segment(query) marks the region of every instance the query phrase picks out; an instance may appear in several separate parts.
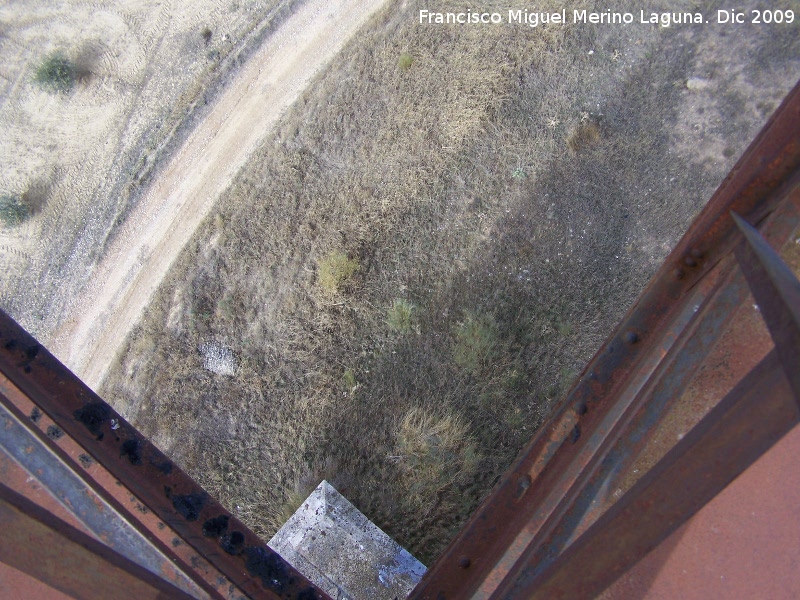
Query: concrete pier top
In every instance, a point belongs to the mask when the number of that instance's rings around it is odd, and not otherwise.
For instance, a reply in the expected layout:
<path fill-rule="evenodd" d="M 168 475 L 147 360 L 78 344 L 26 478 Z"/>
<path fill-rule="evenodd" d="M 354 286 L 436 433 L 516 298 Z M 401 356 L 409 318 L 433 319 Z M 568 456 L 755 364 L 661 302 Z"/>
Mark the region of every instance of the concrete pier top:
<path fill-rule="evenodd" d="M 324 479 L 268 544 L 295 568 L 335 599 L 364 600 L 401 600 L 407 597 L 426 571 L 426 567 L 375 525 Z"/>

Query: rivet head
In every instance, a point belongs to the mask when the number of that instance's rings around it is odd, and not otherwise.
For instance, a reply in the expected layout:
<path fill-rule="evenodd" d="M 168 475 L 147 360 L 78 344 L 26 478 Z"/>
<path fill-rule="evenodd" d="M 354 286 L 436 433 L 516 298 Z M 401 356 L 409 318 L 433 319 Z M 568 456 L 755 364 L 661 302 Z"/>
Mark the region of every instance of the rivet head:
<path fill-rule="evenodd" d="M 697 265 L 697 261 L 691 256 L 686 256 L 683 263 L 690 267 L 694 267 Z"/>
<path fill-rule="evenodd" d="M 522 497 L 525 493 L 531 486 L 532 480 L 529 474 L 525 474 L 518 480 L 517 493 L 517 498 Z"/>
<path fill-rule="evenodd" d="M 625 341 L 629 344 L 634 344 L 638 342 L 639 338 L 637 333 L 633 331 L 628 331 L 625 335 Z"/>
<path fill-rule="evenodd" d="M 683 278 L 685 274 L 683 270 L 679 268 L 675 268 L 673 271 L 673 276 L 677 279 L 681 279 Z"/>
<path fill-rule="evenodd" d="M 696 248 L 695 248 L 690 251 L 690 255 L 695 258 L 698 259 L 703 258 L 704 255 L 702 251 Z"/>
<path fill-rule="evenodd" d="M 458 563 L 461 568 L 466 569 L 471 565 L 471 561 L 469 557 L 463 556 L 459 559 Z"/>

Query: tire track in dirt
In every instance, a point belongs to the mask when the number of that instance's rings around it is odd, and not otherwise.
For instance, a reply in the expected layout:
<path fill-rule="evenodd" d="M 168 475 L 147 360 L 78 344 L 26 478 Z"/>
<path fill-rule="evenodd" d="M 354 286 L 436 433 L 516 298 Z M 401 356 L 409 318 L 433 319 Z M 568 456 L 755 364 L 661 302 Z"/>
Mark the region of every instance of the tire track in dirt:
<path fill-rule="evenodd" d="M 309 0 L 263 43 L 162 171 L 154 180 L 91 275 L 68 320 L 46 342 L 53 353 L 92 388 L 98 389 L 132 327 L 136 324 L 171 265 L 218 198 L 265 136 L 271 132 L 279 118 L 309 83 L 315 74 L 335 56 L 347 41 L 387 0 Z"/>

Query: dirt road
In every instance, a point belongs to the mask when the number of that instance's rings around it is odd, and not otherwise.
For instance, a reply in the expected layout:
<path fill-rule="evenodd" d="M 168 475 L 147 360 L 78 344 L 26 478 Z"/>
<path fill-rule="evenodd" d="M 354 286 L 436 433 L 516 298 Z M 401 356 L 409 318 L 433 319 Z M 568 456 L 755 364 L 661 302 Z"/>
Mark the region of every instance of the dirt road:
<path fill-rule="evenodd" d="M 68 321 L 46 342 L 52 352 L 92 388 L 98 388 L 131 329 L 137 322 L 176 257 L 247 159 L 317 72 L 336 55 L 350 37 L 386 0 L 308 0 L 254 55 L 219 98 L 207 116 L 195 129 L 159 176 L 151 182 L 149 189 L 124 224 L 114 243 L 94 270 Z"/>

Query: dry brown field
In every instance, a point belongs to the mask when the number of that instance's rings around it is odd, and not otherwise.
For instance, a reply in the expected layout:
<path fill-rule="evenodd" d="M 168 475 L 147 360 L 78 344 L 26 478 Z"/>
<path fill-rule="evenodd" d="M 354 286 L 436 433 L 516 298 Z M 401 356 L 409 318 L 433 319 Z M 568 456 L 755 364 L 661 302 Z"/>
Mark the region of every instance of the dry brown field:
<path fill-rule="evenodd" d="M 421 25 L 416 17 L 424 2 L 388 3 L 309 86 L 212 209 L 161 284 L 100 389 L 103 396 L 255 530 L 268 538 L 321 478 L 327 478 L 364 513 L 427 564 L 436 557 L 563 394 L 780 101 L 800 77 L 800 28 L 797 22 L 778 26 L 510 26 L 478 27 Z M 695 10 L 714 15 L 721 2 L 647 2 L 648 10 Z M 640 3 L 621 1 L 614 7 L 638 14 Z M 443 11 L 463 8 L 450 0 L 437 3 Z M 3 306 L 26 301 L 19 290 Z M 486 10 L 507 5 L 485 0 Z M 581 8 L 606 8 L 589 0 Z"/>

